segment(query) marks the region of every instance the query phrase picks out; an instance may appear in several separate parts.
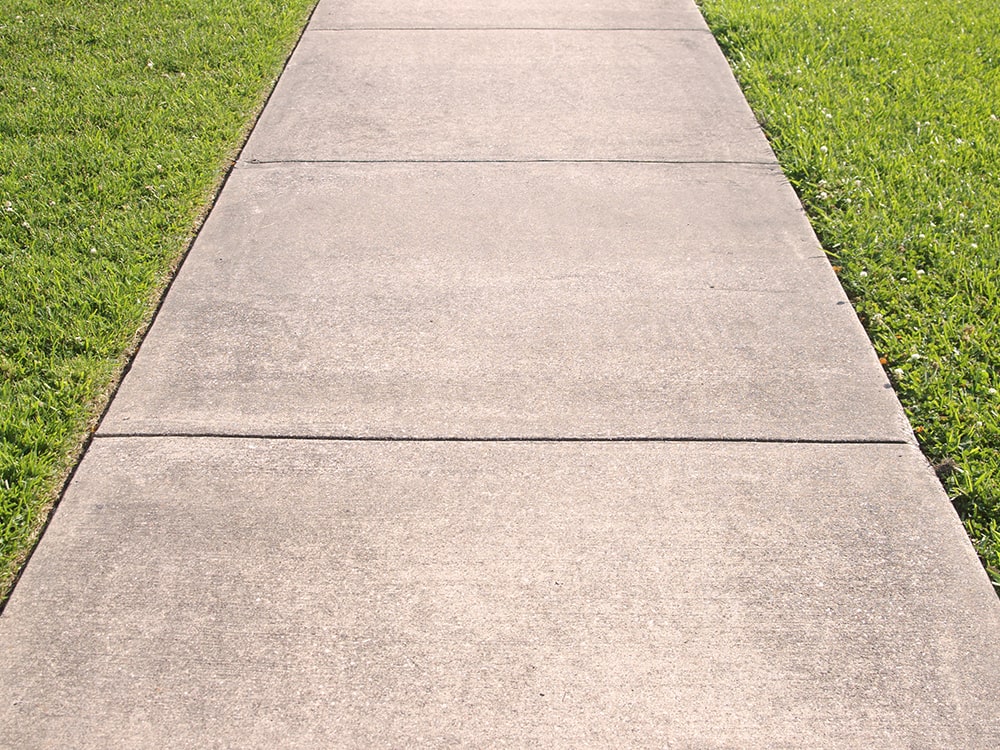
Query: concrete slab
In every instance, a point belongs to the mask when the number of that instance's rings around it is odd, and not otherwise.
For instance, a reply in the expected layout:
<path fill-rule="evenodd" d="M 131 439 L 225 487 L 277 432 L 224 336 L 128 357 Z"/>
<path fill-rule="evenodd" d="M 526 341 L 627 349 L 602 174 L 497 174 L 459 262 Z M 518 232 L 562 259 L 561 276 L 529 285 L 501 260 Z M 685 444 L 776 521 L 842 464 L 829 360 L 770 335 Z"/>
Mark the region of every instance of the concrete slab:
<path fill-rule="evenodd" d="M 361 31 L 306 31 L 244 151 L 246 161 L 331 160 L 586 160 L 773 161 L 773 156 L 712 36 L 706 31 L 494 31 Z"/>
<path fill-rule="evenodd" d="M 409 28 L 519 28 L 592 29 L 707 29 L 704 20 L 692 0 L 625 0 L 618 2 L 607 0 L 551 0 L 541 3 L 536 0 L 468 0 L 458 3 L 448 0 L 411 0 L 403 4 L 395 0 L 321 0 L 314 13 L 310 25 L 310 29 Z"/>
<path fill-rule="evenodd" d="M 237 168 L 189 256 L 101 428 L 101 432 L 400 437 L 641 437 L 906 440 L 913 436 L 866 337 L 783 177 L 772 167 L 642 164 L 325 164 Z"/>
<path fill-rule="evenodd" d="M 913 446 L 832 446 L 717 444 L 441 443 L 98 438 L 93 444 L 0 622 L 0 748 L 402 747 L 953 748 L 992 750 L 1000 744 L 995 698 L 1000 691 L 1000 606 L 947 499 Z"/>

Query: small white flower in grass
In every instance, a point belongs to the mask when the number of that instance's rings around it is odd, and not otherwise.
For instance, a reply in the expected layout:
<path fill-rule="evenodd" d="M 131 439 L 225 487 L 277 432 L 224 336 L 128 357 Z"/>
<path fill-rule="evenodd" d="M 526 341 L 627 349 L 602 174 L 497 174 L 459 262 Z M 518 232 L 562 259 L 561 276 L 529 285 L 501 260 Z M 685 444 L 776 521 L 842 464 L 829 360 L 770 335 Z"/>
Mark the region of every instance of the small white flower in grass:
<path fill-rule="evenodd" d="M 978 244 L 976 243 L 971 243 L 970 245 L 972 249 L 978 249 Z"/>
<path fill-rule="evenodd" d="M 892 371 L 894 375 L 898 378 L 902 378 L 904 375 L 904 371 L 900 368 L 894 368 Z"/>
<path fill-rule="evenodd" d="M 868 276 L 868 272 L 866 271 L 862 271 L 858 274 L 861 278 L 865 278 Z"/>
<path fill-rule="evenodd" d="M 4 207 L 3 207 L 5 212 L 12 213 L 14 210 L 12 202 L 8 200 L 4 202 Z"/>
<path fill-rule="evenodd" d="M 90 254 L 94 255 L 97 253 L 97 249 L 95 247 L 91 247 L 90 250 L 89 249 Z"/>
<path fill-rule="evenodd" d="M 920 356 L 918 353 L 915 353 L 911 354 L 910 359 L 912 361 L 917 361 L 921 359 L 921 354 Z"/>
<path fill-rule="evenodd" d="M 996 395 L 997 393 L 998 392 L 996 388 L 990 388 L 989 387 L 988 392 L 990 395 Z"/>
<path fill-rule="evenodd" d="M 923 276 L 925 275 L 925 271 L 921 269 L 919 269 L 916 271 L 916 275 L 919 276 Z"/>
<path fill-rule="evenodd" d="M 820 151 L 823 153 L 827 153 L 828 151 L 828 147 L 824 145 L 820 147 Z"/>
<path fill-rule="evenodd" d="M 147 61 L 146 65 L 147 69 L 152 69 L 154 66 L 154 64 L 151 60 L 147 60 Z"/>

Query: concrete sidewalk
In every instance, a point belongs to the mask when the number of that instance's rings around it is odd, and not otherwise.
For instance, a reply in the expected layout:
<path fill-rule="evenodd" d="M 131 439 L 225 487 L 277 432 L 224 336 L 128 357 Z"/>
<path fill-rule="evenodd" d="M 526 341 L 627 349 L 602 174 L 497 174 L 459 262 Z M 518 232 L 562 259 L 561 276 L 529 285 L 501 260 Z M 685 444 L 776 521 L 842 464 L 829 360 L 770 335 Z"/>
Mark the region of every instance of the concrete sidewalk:
<path fill-rule="evenodd" d="M 692 0 L 411 2 L 322 1 L 0 621 L 0 748 L 400 747 L 993 748 L 1000 746 L 1000 606 L 953 509 L 916 446 L 883 370 Z"/>

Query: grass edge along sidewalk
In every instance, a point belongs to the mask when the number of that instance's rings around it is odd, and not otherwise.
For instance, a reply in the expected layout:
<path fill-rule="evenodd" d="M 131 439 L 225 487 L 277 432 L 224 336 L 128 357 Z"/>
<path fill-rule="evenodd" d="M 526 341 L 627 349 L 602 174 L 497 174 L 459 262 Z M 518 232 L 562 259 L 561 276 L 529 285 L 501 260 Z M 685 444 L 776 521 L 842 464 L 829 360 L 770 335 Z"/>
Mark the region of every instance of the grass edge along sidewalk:
<path fill-rule="evenodd" d="M 157 0 L 102 3 L 92 0 L 14 0 L 0 11 L 0 194 L 0 606 L 4 602 L 84 444 L 168 282 L 315 5 L 315 0 Z"/>
<path fill-rule="evenodd" d="M 698 0 L 785 172 L 795 188 L 898 393 L 923 450 L 935 467 L 996 587 L 1000 587 L 1000 297 L 1000 7 L 988 0 L 888 0 L 872 5 L 845 0 L 777 0 L 768 4 L 744 0 Z"/>
<path fill-rule="evenodd" d="M 88 0 L 15 0 L 0 15 L 0 263 L 0 602 L 6 595 L 107 396 L 233 156 L 303 25 L 315 0 L 217 0 L 103 4 Z M 980 0 L 938 3 L 894 0 L 869 8 L 839 0 L 758 4 L 740 0 L 702 0 L 701 5 L 869 330 L 928 455 L 936 464 L 994 581 L 1000 580 L 1000 419 L 997 395 L 998 265 L 1000 129 L 997 118 L 1000 10 Z"/>

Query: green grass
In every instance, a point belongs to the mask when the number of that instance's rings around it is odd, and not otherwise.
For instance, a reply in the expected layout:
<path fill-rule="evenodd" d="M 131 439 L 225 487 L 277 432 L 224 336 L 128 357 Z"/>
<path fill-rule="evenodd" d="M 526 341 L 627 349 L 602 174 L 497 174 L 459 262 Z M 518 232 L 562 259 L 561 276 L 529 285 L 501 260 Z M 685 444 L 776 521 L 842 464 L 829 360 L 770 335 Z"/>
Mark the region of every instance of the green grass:
<path fill-rule="evenodd" d="M 315 0 L 7 0 L 0 11 L 0 263 L 0 602 L 5 596 L 130 351 L 147 322 L 171 270 L 182 254 L 305 21 Z"/>
<path fill-rule="evenodd" d="M 892 379 L 926 455 L 936 466 L 995 585 L 1000 585 L 1000 138 L 1000 5 L 993 0 L 884 0 L 874 4 L 851 0 L 699 0 L 703 10 L 834 265 Z"/>

